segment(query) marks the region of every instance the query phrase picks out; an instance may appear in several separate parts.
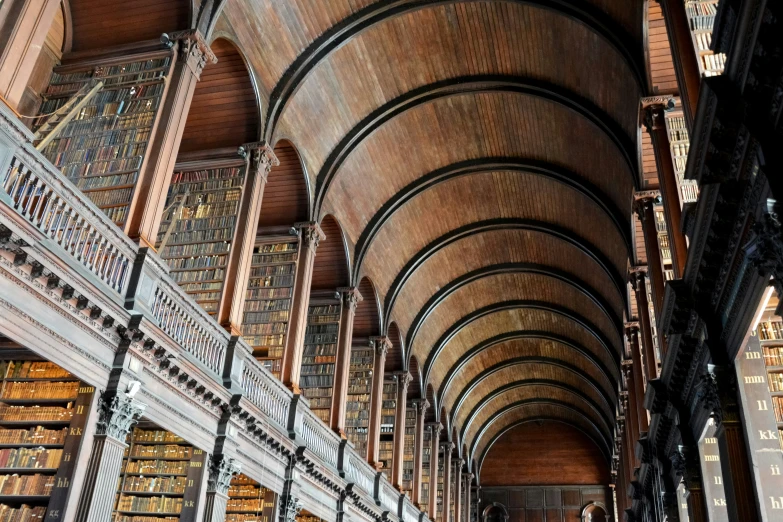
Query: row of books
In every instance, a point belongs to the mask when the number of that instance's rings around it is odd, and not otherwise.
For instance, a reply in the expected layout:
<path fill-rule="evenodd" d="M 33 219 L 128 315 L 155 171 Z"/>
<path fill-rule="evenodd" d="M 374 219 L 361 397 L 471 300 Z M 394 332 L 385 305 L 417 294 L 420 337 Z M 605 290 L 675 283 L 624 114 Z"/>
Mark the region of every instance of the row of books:
<path fill-rule="evenodd" d="M 263 367 L 267 368 L 276 378 L 280 379 L 280 374 L 282 370 L 282 360 L 279 358 L 282 357 L 282 353 L 278 354 L 268 353 L 267 356 L 270 357 L 278 357 L 275 359 L 262 359 L 259 361 Z"/>
<path fill-rule="evenodd" d="M 231 189 L 227 189 L 188 193 L 181 198 L 183 207 L 195 211 L 195 206 L 214 205 L 218 205 L 240 201 L 242 192 L 241 188 L 235 188 Z M 228 208 L 233 208 L 235 205 L 224 205 Z"/>
<path fill-rule="evenodd" d="M 337 320 L 339 320 L 339 314 L 341 310 L 341 305 L 336 304 L 334 305 L 310 306 L 308 310 L 308 316 L 313 319 L 317 319 L 317 316 L 326 316 L 330 317 L 337 316 Z"/>
<path fill-rule="evenodd" d="M 128 144 L 148 141 L 151 134 L 151 128 L 123 128 L 119 129 L 113 129 L 96 133 L 88 133 L 65 137 L 58 135 L 46 148 L 47 153 L 59 153 L 71 150 L 80 150 L 101 148 L 108 147 L 115 145 Z"/>
<path fill-rule="evenodd" d="M 148 133 L 155 117 L 155 112 L 133 113 L 98 117 L 91 120 L 73 120 L 58 135 L 46 149 L 53 151 L 59 151 L 61 141 L 84 136 L 90 138 L 128 129 L 135 129 L 142 133 Z M 66 151 L 71 143 L 78 147 L 79 141 L 66 143 L 65 147 Z"/>
<path fill-rule="evenodd" d="M 177 494 L 183 494 L 186 486 L 186 477 L 145 477 L 127 476 L 122 487 L 123 491 L 138 492 L 168 493 Z"/>
<path fill-rule="evenodd" d="M 768 346 L 763 346 L 762 351 L 766 366 L 783 366 L 783 346 L 776 346 L 772 347 Z"/>
<path fill-rule="evenodd" d="M 238 200 L 230 200 L 211 203 L 200 203 L 191 207 L 185 206 L 180 209 L 180 219 L 200 219 L 214 217 L 220 217 L 230 215 L 236 215 L 238 208 Z"/>
<path fill-rule="evenodd" d="M 99 77 L 107 81 L 114 76 L 123 76 L 147 71 L 160 69 L 168 67 L 170 61 L 169 57 L 162 57 L 160 58 L 136 61 L 108 66 L 104 66 L 93 68 L 87 68 L 81 71 L 66 73 L 54 72 L 50 81 L 50 85 L 59 85 L 86 81 L 94 77 Z"/>
<path fill-rule="evenodd" d="M 243 483 L 239 481 L 232 481 L 232 482 L 229 488 L 228 493 L 229 497 L 234 498 L 238 497 L 257 498 L 255 499 L 261 498 L 262 489 L 252 483 Z"/>
<path fill-rule="evenodd" d="M 44 518 L 46 511 L 46 507 L 42 506 L 32 507 L 26 504 L 23 504 L 17 508 L 4 504 L 0 504 L 0 522 L 40 522 Z"/>
<path fill-rule="evenodd" d="M 53 475 L 44 475 L 40 474 L 28 475 L 13 475 L 0 475 L 0 495 L 7 496 L 16 496 L 20 495 L 29 496 L 50 495 L 53 488 L 55 479 Z"/>
<path fill-rule="evenodd" d="M 22 407 L 20 406 L 0 406 L 0 420 L 5 421 L 69 421 L 73 416 L 74 411 L 71 404 L 67 407 L 37 406 Z"/>
<path fill-rule="evenodd" d="M 154 474 L 181 475 L 186 476 L 189 462 L 184 460 L 178 461 L 152 460 L 135 460 L 125 462 L 123 472 L 131 474 L 143 474 L 145 475 Z"/>
<path fill-rule="evenodd" d="M 305 396 L 307 397 L 310 404 L 311 409 L 326 408 L 330 408 L 332 401 L 331 396 L 323 397 L 311 396 L 312 390 L 318 390 L 318 388 L 314 388 L 312 389 L 306 390 Z"/>
<path fill-rule="evenodd" d="M 50 362 L 30 361 L 9 361 L 6 366 L 4 375 L 6 379 L 38 379 L 61 378 L 69 378 L 73 377 L 69 372 Z"/>
<path fill-rule="evenodd" d="M 201 269 L 211 267 L 221 267 L 226 265 L 227 261 L 227 255 L 215 255 L 213 256 L 205 256 L 184 258 L 172 259 L 167 260 L 167 263 L 172 271 L 197 269 Z"/>
<path fill-rule="evenodd" d="M 284 342 L 285 334 L 278 334 L 276 335 L 243 335 L 243 338 L 248 345 L 252 347 L 261 347 L 280 346 Z M 247 325 L 243 325 L 243 333 L 245 326 Z"/>
<path fill-rule="evenodd" d="M 124 222 L 127 217 L 128 210 L 128 206 L 124 206 L 120 207 L 110 207 L 106 209 L 103 209 L 106 216 L 116 224 L 119 226 L 124 223 Z"/>
<path fill-rule="evenodd" d="M 705 71 L 716 72 L 720 73 L 725 69 L 726 55 L 721 53 L 716 54 L 708 54 L 702 55 L 702 65 Z"/>
<path fill-rule="evenodd" d="M 182 508 L 183 499 L 179 497 L 138 497 L 130 495 L 122 495 L 118 501 L 116 510 L 120 511 L 158 513 L 180 513 Z"/>
<path fill-rule="evenodd" d="M 328 326 L 330 331 L 323 333 L 317 333 L 312 331 L 311 326 L 307 328 L 304 341 L 305 345 L 329 345 L 337 342 L 337 334 L 338 324 L 330 324 Z"/>
<path fill-rule="evenodd" d="M 254 254 L 267 254 L 271 253 L 292 252 L 296 252 L 298 249 L 298 242 L 288 242 L 286 243 L 276 243 L 257 245 L 254 249 Z"/>
<path fill-rule="evenodd" d="M 249 289 L 246 292 L 246 299 L 250 300 L 263 299 L 284 299 L 291 298 L 292 294 L 292 287 L 286 287 L 273 288 L 267 287 L 257 287 L 259 288 Z"/>
<path fill-rule="evenodd" d="M 278 276 L 258 277 L 248 280 L 248 289 L 263 288 L 292 287 L 294 283 L 294 275 L 282 275 Z"/>
<path fill-rule="evenodd" d="M 236 216 L 233 214 L 224 216 L 186 219 L 181 219 L 173 223 L 165 223 L 163 227 L 165 231 L 172 227 L 172 233 L 178 232 L 200 230 L 208 230 L 222 228 L 228 228 L 233 229 L 236 221 Z"/>
<path fill-rule="evenodd" d="M 250 300 L 246 301 L 244 309 L 245 315 L 249 312 L 272 311 L 287 311 L 290 309 L 291 301 L 290 299 L 265 299 L 263 300 Z"/>
<path fill-rule="evenodd" d="M 6 381 L 3 386 L 1 397 L 3 399 L 34 399 L 38 398 L 57 399 L 61 398 L 66 399 L 75 398 L 78 391 L 79 383 L 75 381 L 65 382 L 18 382 Z"/>
<path fill-rule="evenodd" d="M 225 228 L 217 228 L 178 232 L 174 232 L 169 236 L 168 243 L 169 245 L 205 241 L 223 241 L 233 239 L 234 231 L 234 227 L 227 227 Z M 162 240 L 164 233 L 159 236 L 159 240 Z"/>
<path fill-rule="evenodd" d="M 57 167 L 61 167 L 62 174 L 69 178 L 74 178 L 111 173 L 118 171 L 135 170 L 139 169 L 143 160 L 143 156 L 135 156 L 131 157 L 111 160 L 90 162 L 91 163 L 74 163 L 62 166 L 57 164 L 53 161 Z"/>
<path fill-rule="evenodd" d="M 191 459 L 193 447 L 178 445 L 161 445 L 147 446 L 139 444 L 134 444 L 133 448 L 130 454 L 133 457 L 148 458 L 153 457 L 169 459 Z"/>
<path fill-rule="evenodd" d="M 263 323 L 249 323 L 245 322 L 242 327 L 242 331 L 244 335 L 259 335 L 284 334 L 287 330 L 287 322 Z M 260 345 L 252 345 L 256 347 Z M 285 318 L 287 320 L 287 313 Z"/>
<path fill-rule="evenodd" d="M 194 256 L 218 254 L 223 254 L 228 252 L 230 248 L 230 242 L 215 242 L 211 243 L 203 243 L 183 245 L 167 245 L 163 250 L 161 255 L 164 259 L 169 257 Z"/>
<path fill-rule="evenodd" d="M 93 203 L 100 207 L 119 205 L 127 205 L 131 199 L 133 194 L 133 188 L 122 188 L 124 189 L 112 190 L 106 190 L 98 192 L 92 192 L 88 194 Z"/>
<path fill-rule="evenodd" d="M 244 179 L 242 176 L 237 176 L 222 178 L 206 178 L 202 180 L 185 183 L 181 183 L 176 181 L 178 175 L 184 174 L 182 173 L 175 173 L 169 191 L 169 196 L 186 193 L 195 194 L 202 192 L 206 192 L 225 189 L 242 188 Z"/>
<path fill-rule="evenodd" d="M 305 375 L 303 374 L 301 378 L 301 386 L 305 388 L 327 388 L 331 389 L 333 385 L 333 374 L 321 375 Z M 311 395 L 306 395 L 309 397 Z"/>
<path fill-rule="evenodd" d="M 328 344 L 309 344 L 305 346 L 304 355 L 307 356 L 336 356 L 336 344 L 332 343 Z"/>
<path fill-rule="evenodd" d="M 104 161 L 116 159 L 143 155 L 146 149 L 146 138 L 144 141 L 132 142 L 114 145 L 108 145 L 96 148 L 78 149 L 71 147 L 63 146 L 63 151 L 51 154 L 47 157 L 53 157 L 53 163 L 60 166 L 64 166 L 75 163 L 80 163 L 98 161 Z"/>
<path fill-rule="evenodd" d="M 774 412 L 778 423 L 783 423 L 783 397 L 775 397 L 771 397 L 773 405 Z"/>
<path fill-rule="evenodd" d="M 160 442 L 183 443 L 187 442 L 183 438 L 175 434 L 165 430 L 135 429 L 132 438 L 133 442 Z"/>
<path fill-rule="evenodd" d="M 68 430 L 64 428 L 60 430 L 52 430 L 39 426 L 28 429 L 8 429 L 0 430 L 0 444 L 35 444 L 48 445 L 63 444 Z"/>
<path fill-rule="evenodd" d="M 292 253 L 276 254 L 263 254 L 255 253 L 252 257 L 251 264 L 274 263 L 296 262 L 298 258 L 297 252 L 290 252 Z"/>
<path fill-rule="evenodd" d="M 783 373 L 771 372 L 768 375 L 769 390 L 772 392 L 783 392 Z"/>
<path fill-rule="evenodd" d="M 331 375 L 334 371 L 334 364 L 319 364 L 315 365 L 303 365 L 301 371 L 302 375 L 313 376 Z"/>
<path fill-rule="evenodd" d="M 194 170 L 187 170 L 175 172 L 172 177 L 170 187 L 169 194 L 174 194 L 183 193 L 187 191 L 209 190 L 208 187 L 221 188 L 226 188 L 219 184 L 225 180 L 231 180 L 231 187 L 241 186 L 242 185 L 234 185 L 234 180 L 244 180 L 244 167 L 229 167 L 227 168 L 218 168 Z"/>
<path fill-rule="evenodd" d="M 227 511 L 259 511 L 263 510 L 263 500 L 258 498 L 252 499 L 230 498 L 227 504 Z"/>
<path fill-rule="evenodd" d="M 46 469 L 53 469 L 59 466 L 62 457 L 63 449 L 18 448 L 11 449 L 0 449 L 0 468 L 10 468 L 33 469 L 41 468 Z"/>
<path fill-rule="evenodd" d="M 179 285 L 183 290 L 187 292 L 206 291 L 213 291 L 218 292 L 222 290 L 223 285 L 223 281 L 208 281 L 210 282 L 194 283 L 183 283 Z"/>
<path fill-rule="evenodd" d="M 361 411 L 365 410 L 369 411 L 369 404 L 370 400 L 369 389 L 354 393 L 348 392 L 351 396 L 347 405 L 347 411 Z"/>
<path fill-rule="evenodd" d="M 196 272 L 192 271 L 179 271 L 171 273 L 171 276 L 174 281 L 178 283 L 184 283 L 202 280 L 220 280 L 225 278 L 225 268 L 215 269 L 201 270 Z"/>
<path fill-rule="evenodd" d="M 783 340 L 783 322 L 779 321 L 764 321 L 759 323 L 757 329 L 760 340 Z"/>
<path fill-rule="evenodd" d="M 268 517 L 259 512 L 260 513 L 226 513 L 225 518 L 225 522 L 269 522 Z"/>
<path fill-rule="evenodd" d="M 113 522 L 174 522 L 179 520 L 179 517 L 170 517 L 148 516 L 138 516 L 120 515 L 112 518 Z"/>

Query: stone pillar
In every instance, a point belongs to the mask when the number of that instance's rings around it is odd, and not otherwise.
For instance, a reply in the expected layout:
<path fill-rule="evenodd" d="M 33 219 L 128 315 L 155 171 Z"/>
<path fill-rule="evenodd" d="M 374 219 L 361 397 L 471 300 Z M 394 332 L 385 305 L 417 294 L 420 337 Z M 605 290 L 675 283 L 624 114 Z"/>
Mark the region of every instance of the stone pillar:
<path fill-rule="evenodd" d="M 471 522 L 471 509 L 472 501 L 471 497 L 472 487 L 472 481 L 475 476 L 471 473 L 464 473 L 465 483 L 465 510 L 464 508 L 465 516 L 463 522 Z"/>
<path fill-rule="evenodd" d="M 647 254 L 648 273 L 651 283 L 651 290 L 656 319 L 662 314 L 663 304 L 665 279 L 653 207 L 654 198 L 658 197 L 658 191 L 636 193 L 634 206 L 641 223 L 644 234 L 645 249 Z M 666 343 L 664 335 L 658 335 L 658 340 L 661 360 L 664 356 L 666 351 Z"/>
<path fill-rule="evenodd" d="M 353 332 L 353 324 L 357 305 L 363 299 L 357 287 L 338 288 L 342 296 L 343 305 L 341 315 L 337 350 L 335 366 L 334 385 L 330 418 L 331 428 L 343 438 L 347 438 L 344 430 L 345 425 L 347 394 Z"/>
<path fill-rule="evenodd" d="M 709 522 L 706 498 L 704 491 L 702 477 L 700 467 L 698 449 L 693 446 L 681 446 L 671 457 L 672 464 L 677 474 L 683 477 L 684 484 L 687 491 L 686 496 L 688 507 L 689 522 Z M 690 428 L 685 427 L 686 430 Z"/>
<path fill-rule="evenodd" d="M 391 340 L 387 337 L 371 337 L 370 343 L 374 350 L 372 381 L 370 397 L 370 411 L 368 435 L 367 457 L 367 461 L 378 470 L 382 467 L 378 461 L 380 437 L 380 430 L 383 396 L 383 390 L 385 379 L 385 362 L 388 351 L 391 346 Z M 395 382 L 398 377 L 394 376 Z"/>
<path fill-rule="evenodd" d="M 442 522 L 451 522 L 450 517 L 451 512 L 450 508 L 451 504 L 452 484 L 452 472 L 451 468 L 452 462 L 452 453 L 455 447 L 454 443 L 450 442 L 444 442 L 442 445 L 444 452 L 444 462 L 443 499 L 443 513 Z"/>
<path fill-rule="evenodd" d="M 163 101 L 152 133 L 131 204 L 125 226 L 125 233 L 142 246 L 154 249 L 169 187 L 194 91 L 203 69 L 208 62 L 216 63 L 216 58 L 201 34 L 196 29 L 171 33 L 166 39 L 175 49 Z"/>
<path fill-rule="evenodd" d="M 241 336 L 241 327 L 248 280 L 250 275 L 252 259 L 264 191 L 271 168 L 279 163 L 270 146 L 265 142 L 257 142 L 243 145 L 242 149 L 247 161 L 245 181 L 241 196 L 240 204 L 226 268 L 225 279 L 217 314 L 218 322 L 232 335 Z"/>
<path fill-rule="evenodd" d="M 632 268 L 630 278 L 635 294 L 641 334 L 641 342 L 647 382 L 658 377 L 657 359 L 655 353 L 652 333 L 652 329 L 647 292 L 647 267 L 641 266 Z"/>
<path fill-rule="evenodd" d="M 414 399 L 411 404 L 416 413 L 416 422 L 414 446 L 414 464 L 413 483 L 412 502 L 421 510 L 426 510 L 428 506 L 421 506 L 421 499 L 422 477 L 425 415 L 426 411 L 429 407 L 429 402 L 425 399 Z"/>
<path fill-rule="evenodd" d="M 690 25 L 683 0 L 659 0 L 662 10 L 669 39 L 679 92 L 682 101 L 686 123 L 689 131 L 692 131 L 698 99 L 701 80 L 699 67 L 690 29 Z"/>
<path fill-rule="evenodd" d="M 61 5 L 58 0 L 12 0 L 3 3 L 0 7 L 0 93 L 12 108 L 17 109 L 28 84 L 41 50 L 44 46 L 47 34 Z"/>
<path fill-rule="evenodd" d="M 629 469 L 631 472 L 631 476 L 629 480 L 633 479 L 632 470 L 639 465 L 635 455 L 635 446 L 640 434 L 640 425 L 638 409 L 639 403 L 637 399 L 632 366 L 632 360 L 623 360 L 622 367 L 626 377 L 627 391 L 627 405 L 625 418 L 628 437 L 626 441 L 627 449 L 629 460 Z"/>
<path fill-rule="evenodd" d="M 437 518 L 437 498 L 438 476 L 439 440 L 440 432 L 442 428 L 440 423 L 433 423 L 429 425 L 431 432 L 430 478 L 429 497 L 428 501 L 429 505 L 428 512 L 431 520 L 435 521 Z"/>
<path fill-rule="evenodd" d="M 405 371 L 397 373 L 397 388 L 395 418 L 395 425 L 393 443 L 392 476 L 391 482 L 398 490 L 402 491 L 402 483 L 405 439 L 406 423 L 407 395 L 409 386 L 412 382 L 412 378 L 409 372 Z"/>
<path fill-rule="evenodd" d="M 715 367 L 713 372 L 703 376 L 701 384 L 705 407 L 712 410 L 716 423 L 716 437 L 718 441 L 726 502 L 730 520 L 740 520 L 744 522 L 761 522 L 757 494 L 751 468 L 745 429 L 739 408 L 736 372 L 733 365 Z"/>
<path fill-rule="evenodd" d="M 203 522 L 224 522 L 226 518 L 227 503 L 229 499 L 228 493 L 232 477 L 240 473 L 241 467 L 233 458 L 229 458 L 224 455 L 216 455 L 211 459 L 210 464 Z"/>
<path fill-rule="evenodd" d="M 287 337 L 281 365 L 281 381 L 296 394 L 300 394 L 301 390 L 299 386 L 300 374 L 310 295 L 313 268 L 317 248 L 321 240 L 325 239 L 325 235 L 316 222 L 295 223 L 295 227 L 301 230 L 300 251 L 296 271 L 295 283 L 292 299 Z"/>
<path fill-rule="evenodd" d="M 457 459 L 454 480 L 455 488 L 454 495 L 455 501 L 454 518 L 454 522 L 462 522 L 462 488 L 463 478 L 462 467 L 465 462 L 461 459 Z"/>
<path fill-rule="evenodd" d="M 142 415 L 146 406 L 124 392 L 118 392 L 112 399 L 103 396 L 99 399 L 98 410 L 99 417 L 93 442 L 92 452 L 86 469 L 82 491 L 74 518 L 75 522 L 104 522 L 111 519 L 118 479 L 121 471 L 123 455 L 127 445 L 125 441 L 132 426 Z"/>
<path fill-rule="evenodd" d="M 658 175 L 659 184 L 663 202 L 665 218 L 672 256 L 672 266 L 675 278 L 679 279 L 683 278 L 687 255 L 687 244 L 685 236 L 682 230 L 682 212 L 679 185 L 674 168 L 674 163 L 664 115 L 664 106 L 660 103 L 645 107 L 643 116 L 645 126 L 651 137 L 654 151 Z"/>
<path fill-rule="evenodd" d="M 649 421 L 646 410 L 643 405 L 645 393 L 644 384 L 644 379 L 642 366 L 641 351 L 639 343 L 639 324 L 635 322 L 626 323 L 626 331 L 628 338 L 628 342 L 631 354 L 634 390 L 639 434 L 647 432 L 649 428 Z"/>

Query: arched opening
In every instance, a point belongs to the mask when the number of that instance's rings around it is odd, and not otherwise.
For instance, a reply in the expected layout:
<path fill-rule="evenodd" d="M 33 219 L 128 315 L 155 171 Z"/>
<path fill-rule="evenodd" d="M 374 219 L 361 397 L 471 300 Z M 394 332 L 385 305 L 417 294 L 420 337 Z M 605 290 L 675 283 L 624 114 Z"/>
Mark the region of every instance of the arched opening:
<path fill-rule="evenodd" d="M 605 507 L 596 503 L 592 503 L 585 507 L 582 516 L 582 520 L 585 522 L 608 522 L 608 515 Z"/>
<path fill-rule="evenodd" d="M 274 148 L 274 153 L 280 164 L 271 168 L 265 188 L 262 206 L 258 224 L 260 235 L 276 233 L 277 229 L 291 228 L 296 223 L 307 221 L 309 214 L 309 195 L 306 177 L 299 154 L 294 145 L 286 140 L 280 140 Z"/>
<path fill-rule="evenodd" d="M 335 365 L 342 318 L 343 300 L 338 290 L 349 285 L 349 270 L 346 244 L 340 225 L 333 216 L 325 216 L 320 225 L 325 237 L 320 243 L 314 260 L 307 325 L 305 336 L 300 383 L 304 396 L 309 400 L 312 411 L 328 425 L 331 420 L 331 410 L 333 402 Z"/>
<path fill-rule="evenodd" d="M 509 517 L 508 510 L 501 503 L 493 502 L 485 507 L 482 513 L 482 522 L 508 522 Z"/>

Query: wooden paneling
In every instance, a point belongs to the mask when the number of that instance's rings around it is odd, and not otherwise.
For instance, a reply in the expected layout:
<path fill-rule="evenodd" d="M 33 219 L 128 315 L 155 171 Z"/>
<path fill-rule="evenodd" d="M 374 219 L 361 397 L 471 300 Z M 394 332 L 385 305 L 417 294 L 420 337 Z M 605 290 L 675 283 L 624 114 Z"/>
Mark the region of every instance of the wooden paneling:
<path fill-rule="evenodd" d="M 611 279 L 595 260 L 574 245 L 542 232 L 523 230 L 491 230 L 463 238 L 445 247 L 430 257 L 416 269 L 401 290 L 390 315 L 399 320 L 401 325 L 409 325 L 420 308 L 440 289 L 456 278 L 480 268 L 507 263 L 526 263 L 537 264 L 568 273 L 576 279 L 581 279 L 611 305 L 612 312 L 619 318 L 622 314 L 624 296 L 619 293 Z M 416 231 L 414 235 L 426 235 L 422 241 L 432 240 L 439 230 L 431 230 L 428 226 L 426 230 Z M 389 239 L 383 241 L 389 245 L 398 234 L 389 235 Z M 391 233 L 396 232 L 396 227 L 389 227 Z"/>
<path fill-rule="evenodd" d="M 403 351 L 403 340 L 402 335 L 396 323 L 391 323 L 388 329 L 388 336 L 392 344 L 387 354 L 385 368 L 386 373 L 398 371 L 402 371 L 404 368 Z M 411 369 L 410 373 L 415 378 L 415 374 Z M 412 383 L 409 387 L 409 396 L 410 394 L 410 386 L 414 386 Z"/>
<path fill-rule="evenodd" d="M 583 486 L 493 486 L 485 487 L 482 483 L 481 500 L 479 508 L 482 512 L 493 502 L 497 502 L 505 506 L 509 513 L 509 521 L 518 520 L 524 522 L 527 516 L 534 520 L 550 522 L 557 521 L 575 522 L 581 520 L 581 515 L 585 506 L 594 501 L 603 504 L 611 511 L 612 501 L 612 491 L 607 485 Z M 529 506 L 526 511 L 525 506 L 528 497 L 535 506 Z"/>
<path fill-rule="evenodd" d="M 340 287 L 349 286 L 348 264 L 344 240 L 340 226 L 332 216 L 327 216 L 322 221 L 320 225 L 326 237 L 319 245 L 317 249 L 314 263 L 311 290 L 335 290 Z"/>
<path fill-rule="evenodd" d="M 678 92 L 678 88 L 675 73 L 669 40 L 660 4 L 656 2 L 647 2 L 648 10 L 648 38 L 649 72 L 654 94 L 674 94 Z"/>
<path fill-rule="evenodd" d="M 309 195 L 306 179 L 298 153 L 292 144 L 285 140 L 281 140 L 275 145 L 274 152 L 280 164 L 272 168 L 265 188 L 259 222 L 259 227 L 272 226 L 289 226 L 295 223 L 307 221 L 309 214 Z"/>
<path fill-rule="evenodd" d="M 502 273 L 475 280 L 461 287 L 450 294 L 425 318 L 414 339 L 410 348 L 420 361 L 426 360 L 426 356 L 443 333 L 457 321 L 472 312 L 494 303 L 516 300 L 538 300 L 557 305 L 579 312 L 593 322 L 610 340 L 615 342 L 615 348 L 620 354 L 620 340 L 612 324 L 606 316 L 600 312 L 585 295 L 560 280 L 542 275 L 527 273 Z"/>
<path fill-rule="evenodd" d="M 551 10 L 510 2 L 456 2 L 416 10 L 374 25 L 332 53 L 312 71 L 283 114 L 280 131 L 286 136 L 297 129 L 298 142 L 306 154 L 309 168 L 318 169 L 341 138 L 362 119 L 383 104 L 417 88 L 436 82 L 458 77 L 495 74 L 533 78 L 577 92 L 596 105 L 604 107 L 610 116 L 619 121 L 628 136 L 635 131 L 636 119 L 635 112 L 640 92 L 626 63 L 616 50 L 584 24 L 564 17 Z M 578 60 L 567 59 L 571 49 L 591 49 Z M 332 125 L 324 126 L 310 124 L 312 114 L 319 114 Z M 426 49 L 420 43 L 427 42 Z"/>
<path fill-rule="evenodd" d="M 73 26 L 72 51 L 83 51 L 159 38 L 162 34 L 190 28 L 191 1 L 185 0 L 69 0 Z"/>
<path fill-rule="evenodd" d="M 353 327 L 353 335 L 354 339 L 376 336 L 380 334 L 380 319 L 378 298 L 374 287 L 371 281 L 367 278 L 363 278 L 360 283 L 359 290 L 363 298 L 356 309 Z"/>
<path fill-rule="evenodd" d="M 642 170 L 645 189 L 650 190 L 656 189 L 659 187 L 657 167 L 654 151 L 650 134 L 644 129 L 642 129 L 641 134 L 642 166 Z"/>
<path fill-rule="evenodd" d="M 218 39 L 210 45 L 218 60 L 217 64 L 208 64 L 202 73 L 201 78 L 195 89 L 180 147 L 180 152 L 201 151 L 225 147 L 238 147 L 243 144 L 256 141 L 259 137 L 259 112 L 254 87 L 248 70 L 242 57 L 232 43 L 224 39 Z"/>
<path fill-rule="evenodd" d="M 488 452 L 481 469 L 480 483 L 484 489 L 498 486 L 563 484 L 574 485 L 609 484 L 609 469 L 599 450 L 592 441 L 579 430 L 561 423 L 553 422 L 542 423 L 528 423 L 512 429 L 501 437 Z M 543 501 L 550 495 L 543 496 Z"/>
<path fill-rule="evenodd" d="M 425 418 L 426 422 L 434 422 L 437 416 L 436 413 L 436 406 L 435 399 L 434 390 L 431 384 L 426 384 L 426 398 L 430 405 L 426 413 Z M 440 420 L 443 422 L 443 419 Z"/>
<path fill-rule="evenodd" d="M 420 373 L 420 367 L 415 356 L 412 356 L 408 364 L 409 372 L 413 378 L 408 390 L 408 400 L 422 398 L 422 391 L 420 381 L 422 377 Z M 391 324 L 396 327 L 396 322 Z"/>
<path fill-rule="evenodd" d="M 524 309 L 519 308 L 494 312 L 483 316 L 470 323 L 453 336 L 441 352 L 430 373 L 430 380 L 439 387 L 449 370 L 452 369 L 462 355 L 479 344 L 495 336 L 517 331 L 535 331 L 554 334 L 573 340 L 598 357 L 609 369 L 615 377 L 619 378 L 619 373 L 610 356 L 596 338 L 589 333 L 578 323 L 573 320 L 548 311 Z"/>

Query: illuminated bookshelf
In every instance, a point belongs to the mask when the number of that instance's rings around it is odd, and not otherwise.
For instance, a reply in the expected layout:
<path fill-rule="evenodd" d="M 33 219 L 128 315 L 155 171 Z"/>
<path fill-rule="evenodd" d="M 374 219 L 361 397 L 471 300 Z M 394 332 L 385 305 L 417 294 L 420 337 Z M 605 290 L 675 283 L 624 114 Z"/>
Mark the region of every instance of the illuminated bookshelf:
<path fill-rule="evenodd" d="M 397 391 L 398 381 L 396 376 L 386 376 L 383 387 L 381 409 L 381 416 L 379 450 L 379 463 L 382 467 L 379 469 L 386 475 L 386 479 L 390 479 L 394 451 L 393 444 L 395 429 L 395 420 L 397 397 Z"/>
<path fill-rule="evenodd" d="M 240 474 L 232 478 L 228 493 L 229 498 L 226 510 L 226 522 L 274 522 L 276 503 L 276 493 L 262 486 L 257 482 L 244 474 Z"/>
<path fill-rule="evenodd" d="M 308 312 L 308 320 L 304 343 L 300 384 L 304 395 L 309 401 L 311 410 L 325 423 L 329 424 L 333 389 L 335 365 L 339 332 L 341 308 L 341 301 L 336 292 L 318 293 L 313 292 L 311 296 Z"/>
<path fill-rule="evenodd" d="M 406 409 L 405 418 L 405 428 L 403 453 L 402 486 L 402 492 L 410 498 L 412 495 L 414 470 L 415 448 L 416 424 L 416 409 L 409 405 Z"/>

